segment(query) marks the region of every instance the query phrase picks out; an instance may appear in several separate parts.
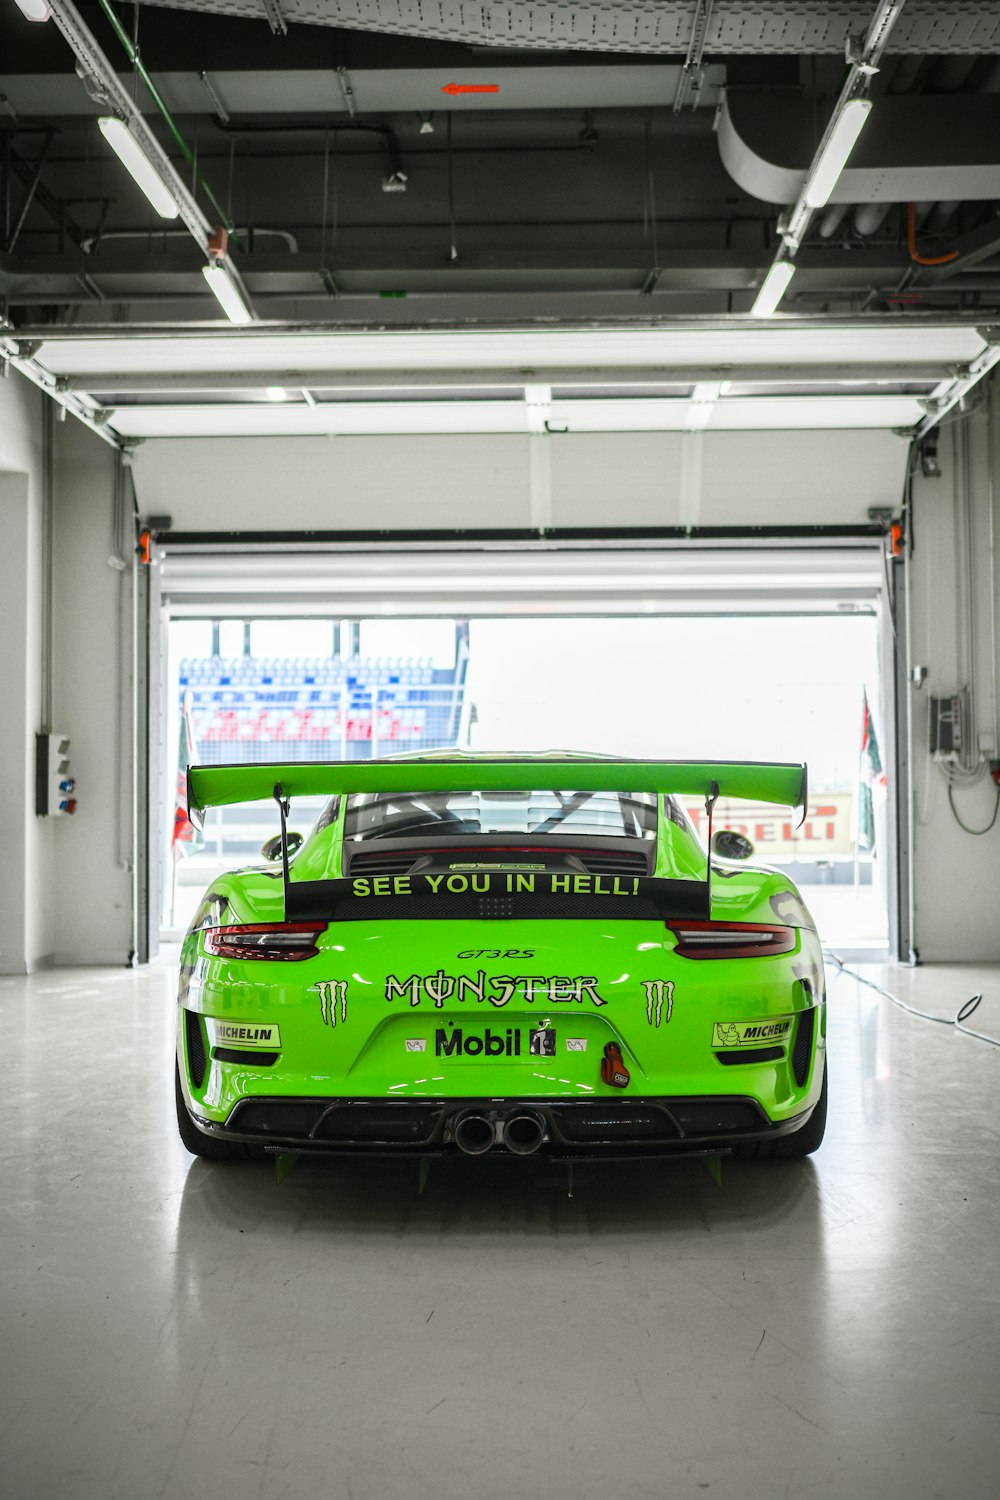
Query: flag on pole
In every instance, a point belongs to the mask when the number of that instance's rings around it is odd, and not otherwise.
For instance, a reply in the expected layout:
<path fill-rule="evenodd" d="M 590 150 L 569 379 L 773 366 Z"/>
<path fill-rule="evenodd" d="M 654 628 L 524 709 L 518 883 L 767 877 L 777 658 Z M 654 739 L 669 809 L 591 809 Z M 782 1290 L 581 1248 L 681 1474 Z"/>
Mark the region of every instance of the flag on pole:
<path fill-rule="evenodd" d="M 887 777 L 882 764 L 878 742 L 866 691 L 863 700 L 863 720 L 860 759 L 860 777 L 858 819 L 858 849 L 864 852 L 874 852 L 876 839 L 875 810 L 876 799 L 883 801 L 887 794 Z"/>
<path fill-rule="evenodd" d="M 194 827 L 188 818 L 187 805 L 187 765 L 197 762 L 197 756 L 190 716 L 190 692 L 186 691 L 182 700 L 177 763 L 177 773 L 174 818 L 171 845 L 175 859 L 180 852 L 180 844 L 189 844 L 193 848 L 200 847 L 204 840 L 202 832 Z"/>

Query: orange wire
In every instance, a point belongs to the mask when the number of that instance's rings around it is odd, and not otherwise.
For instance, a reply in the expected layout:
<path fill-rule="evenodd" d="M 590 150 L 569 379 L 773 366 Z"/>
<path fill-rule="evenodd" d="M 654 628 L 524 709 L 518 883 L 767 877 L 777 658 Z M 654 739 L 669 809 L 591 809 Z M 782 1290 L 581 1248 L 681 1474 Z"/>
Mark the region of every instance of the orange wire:
<path fill-rule="evenodd" d="M 915 263 L 922 266 L 932 266 L 944 264 L 958 258 L 959 250 L 953 250 L 946 254 L 934 257 L 927 257 L 918 253 L 916 241 L 916 202 L 910 202 L 907 206 L 907 241 L 910 258 Z"/>

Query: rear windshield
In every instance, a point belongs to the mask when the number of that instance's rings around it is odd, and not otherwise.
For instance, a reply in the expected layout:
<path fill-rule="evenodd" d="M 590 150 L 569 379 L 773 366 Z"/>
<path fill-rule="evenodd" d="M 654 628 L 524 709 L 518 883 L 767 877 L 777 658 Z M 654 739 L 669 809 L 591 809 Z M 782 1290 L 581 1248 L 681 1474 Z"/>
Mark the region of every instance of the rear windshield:
<path fill-rule="evenodd" d="M 348 797 L 344 833 L 345 839 L 361 841 L 382 838 L 500 834 L 542 836 L 553 834 L 592 835 L 652 839 L 656 833 L 656 794 L 633 795 L 604 792 L 500 791 L 477 791 L 356 795 Z"/>

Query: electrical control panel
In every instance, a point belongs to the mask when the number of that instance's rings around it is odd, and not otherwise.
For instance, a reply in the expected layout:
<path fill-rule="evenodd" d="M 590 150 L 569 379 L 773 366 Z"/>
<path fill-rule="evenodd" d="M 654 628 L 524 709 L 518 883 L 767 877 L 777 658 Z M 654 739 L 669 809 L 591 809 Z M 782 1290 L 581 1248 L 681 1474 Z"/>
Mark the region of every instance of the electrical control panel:
<path fill-rule="evenodd" d="M 71 770 L 70 755 L 71 741 L 69 735 L 57 733 L 38 733 L 36 737 L 36 814 L 40 816 L 52 816 L 75 813 L 77 805 L 75 794 L 76 782 Z"/>
<path fill-rule="evenodd" d="M 932 697 L 929 701 L 929 750 L 934 760 L 954 762 L 960 758 L 963 745 L 962 710 L 962 698 L 958 695 L 947 697 Z"/>

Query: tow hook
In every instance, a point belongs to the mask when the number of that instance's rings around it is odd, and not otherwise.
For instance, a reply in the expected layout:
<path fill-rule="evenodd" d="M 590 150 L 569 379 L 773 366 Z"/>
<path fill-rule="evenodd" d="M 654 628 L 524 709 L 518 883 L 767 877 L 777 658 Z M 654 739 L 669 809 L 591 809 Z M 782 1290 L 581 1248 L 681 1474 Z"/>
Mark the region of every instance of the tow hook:
<path fill-rule="evenodd" d="M 601 1079 L 605 1084 L 618 1088 L 626 1088 L 630 1081 L 630 1074 L 624 1062 L 619 1044 L 615 1042 L 610 1042 L 605 1045 L 600 1067 Z"/>

